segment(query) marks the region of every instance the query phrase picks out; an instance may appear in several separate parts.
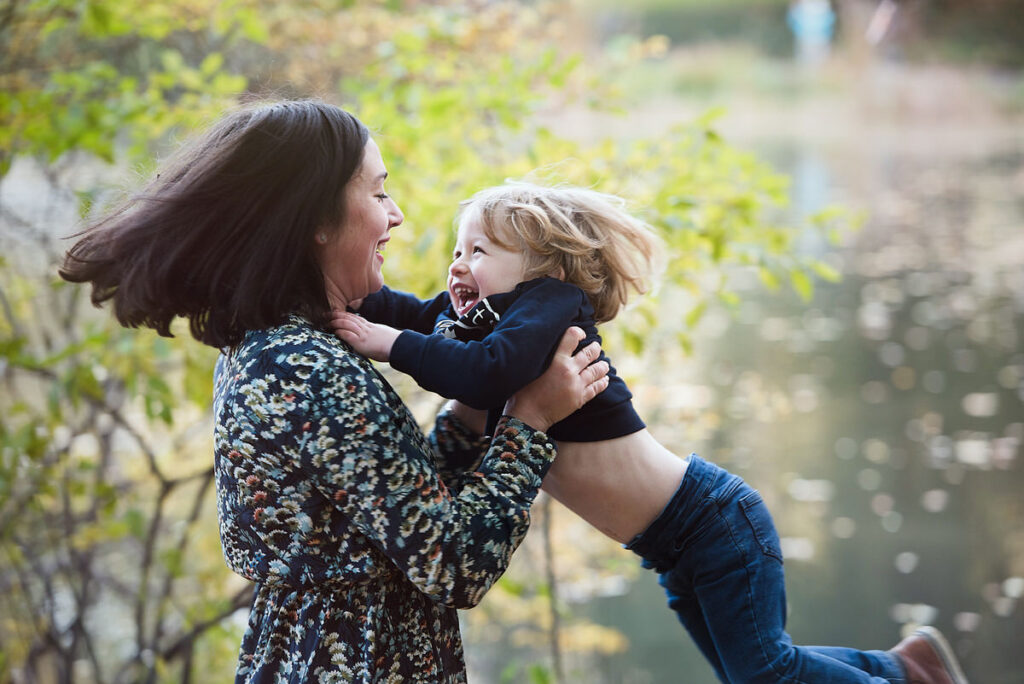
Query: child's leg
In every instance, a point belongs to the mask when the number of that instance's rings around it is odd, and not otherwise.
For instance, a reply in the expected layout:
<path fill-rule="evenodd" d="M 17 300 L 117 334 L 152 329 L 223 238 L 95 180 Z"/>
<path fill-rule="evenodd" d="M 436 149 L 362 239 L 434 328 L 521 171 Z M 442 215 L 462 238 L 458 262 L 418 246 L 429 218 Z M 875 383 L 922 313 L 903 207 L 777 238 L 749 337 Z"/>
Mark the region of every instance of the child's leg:
<path fill-rule="evenodd" d="M 694 457 L 678 493 L 662 515 L 628 547 L 645 557 L 645 565 L 658 571 L 672 607 L 714 667 L 720 679 L 727 682 L 875 683 L 903 681 L 904 675 L 897 657 L 887 652 L 828 648 L 828 655 L 813 648 L 794 647 L 784 628 L 785 618 L 784 577 L 777 533 L 760 495 L 738 477 Z"/>
<path fill-rule="evenodd" d="M 702 654 L 715 671 L 720 680 L 726 681 L 723 666 L 716 649 L 700 604 L 695 595 L 682 587 L 674 587 L 670 590 L 666 587 L 669 609 L 674 612 Z M 659 577 L 659 582 L 664 588 L 666 575 L 662 573 Z M 642 564 L 648 568 L 654 567 L 645 559 Z"/>

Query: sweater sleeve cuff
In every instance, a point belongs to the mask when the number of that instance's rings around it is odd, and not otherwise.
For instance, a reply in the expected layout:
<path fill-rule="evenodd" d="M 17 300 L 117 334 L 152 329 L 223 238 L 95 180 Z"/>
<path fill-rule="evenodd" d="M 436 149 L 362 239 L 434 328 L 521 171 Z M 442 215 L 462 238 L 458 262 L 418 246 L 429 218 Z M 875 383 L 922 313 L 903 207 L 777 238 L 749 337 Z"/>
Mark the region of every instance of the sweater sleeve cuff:
<path fill-rule="evenodd" d="M 478 465 L 482 457 L 489 449 L 491 442 L 490 435 L 481 434 L 472 430 L 459 419 L 446 403 L 436 417 L 432 438 L 445 468 L 450 471 L 458 472 L 473 468 Z"/>
<path fill-rule="evenodd" d="M 556 455 L 556 443 L 544 432 L 533 428 L 516 418 L 504 414 L 497 424 L 488 456 L 481 465 L 481 470 L 492 469 L 497 470 L 509 468 L 534 476 L 533 486 L 539 488 L 540 484 Z"/>

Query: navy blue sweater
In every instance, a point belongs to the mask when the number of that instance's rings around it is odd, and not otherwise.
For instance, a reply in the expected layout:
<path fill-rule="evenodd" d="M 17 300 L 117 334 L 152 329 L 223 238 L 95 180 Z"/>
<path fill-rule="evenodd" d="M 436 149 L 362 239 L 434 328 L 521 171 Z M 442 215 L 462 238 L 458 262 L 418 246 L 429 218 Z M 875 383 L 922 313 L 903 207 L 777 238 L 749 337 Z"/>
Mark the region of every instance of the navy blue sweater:
<path fill-rule="evenodd" d="M 450 336 L 456 316 L 447 292 L 427 301 L 386 288 L 364 299 L 358 313 L 369 320 L 403 330 L 392 347 L 389 364 L 413 377 L 424 389 L 489 412 L 488 432 L 496 422 L 507 398 L 543 373 L 566 329 L 575 324 L 587 333 L 579 348 L 599 339 L 590 300 L 577 286 L 551 278 L 540 278 L 519 284 L 512 292 L 489 296 L 459 321 L 457 339 Z M 582 442 L 602 441 L 632 433 L 646 427 L 632 406 L 630 390 L 610 365 L 608 388 L 567 418 L 552 426 L 547 432 L 555 440 Z M 483 308 L 496 313 L 481 327 L 479 314 Z M 609 361 L 602 351 L 599 360 Z"/>

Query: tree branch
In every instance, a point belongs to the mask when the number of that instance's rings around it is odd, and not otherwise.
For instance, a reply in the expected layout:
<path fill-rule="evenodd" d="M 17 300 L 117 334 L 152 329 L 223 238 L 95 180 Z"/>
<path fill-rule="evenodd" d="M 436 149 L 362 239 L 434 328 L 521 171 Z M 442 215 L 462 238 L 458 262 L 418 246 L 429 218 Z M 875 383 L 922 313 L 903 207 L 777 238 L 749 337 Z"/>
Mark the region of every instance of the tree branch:
<path fill-rule="evenodd" d="M 162 486 L 154 507 L 154 512 L 147 533 L 140 563 L 140 584 L 136 599 L 135 615 L 136 629 L 136 649 L 139 656 L 147 649 L 146 628 L 146 610 L 149 599 L 149 579 L 155 553 L 155 547 L 159 529 L 163 518 L 163 507 L 170 490 L 165 482 Z"/>
<path fill-rule="evenodd" d="M 121 428 L 131 436 L 145 456 L 151 473 L 160 482 L 161 486 L 166 486 L 168 481 L 157 464 L 155 452 L 145 439 L 126 419 L 120 409 L 112 407 L 103 400 L 83 393 L 79 397 L 92 407 L 97 408 L 108 414 L 116 425 Z M 38 376 L 59 385 L 60 379 L 54 371 L 46 368 L 12 364 L 8 367 L 30 374 Z"/>
<path fill-rule="evenodd" d="M 554 556 L 552 538 L 552 515 L 553 509 L 551 496 L 544 496 L 541 505 L 543 516 L 542 528 L 544 544 L 545 574 L 549 590 L 549 608 L 551 619 L 550 637 L 551 653 L 553 663 L 554 681 L 558 683 L 564 681 L 563 664 L 560 645 L 561 635 L 558 605 L 557 579 L 554 567 Z"/>
<path fill-rule="evenodd" d="M 220 622 L 237 611 L 251 605 L 253 592 L 252 585 L 241 588 L 232 598 L 228 606 L 213 616 L 196 624 L 187 632 L 160 652 L 162 657 L 167 660 L 175 658 L 206 630 Z"/>
<path fill-rule="evenodd" d="M 205 477 L 201 482 L 193 502 L 192 508 L 189 515 L 176 548 L 179 557 L 183 557 L 189 542 L 192 528 L 202 512 L 202 506 L 213 480 L 213 468 L 204 473 Z M 170 598 L 174 582 L 177 578 L 170 572 L 165 572 L 164 581 L 157 602 L 157 616 L 155 632 L 152 642 L 155 647 L 162 640 L 163 632 L 165 608 Z"/>

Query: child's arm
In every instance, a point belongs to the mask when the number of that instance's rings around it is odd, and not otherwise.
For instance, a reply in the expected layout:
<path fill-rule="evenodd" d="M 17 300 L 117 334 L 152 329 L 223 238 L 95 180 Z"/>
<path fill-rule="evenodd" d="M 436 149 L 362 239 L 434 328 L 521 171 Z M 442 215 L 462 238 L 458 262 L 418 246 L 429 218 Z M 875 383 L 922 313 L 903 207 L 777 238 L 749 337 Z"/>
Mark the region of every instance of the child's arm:
<path fill-rule="evenodd" d="M 331 325 L 336 335 L 349 344 L 360 354 L 373 360 L 385 362 L 389 360 L 392 347 L 401 331 L 386 325 L 374 323 L 366 320 L 359 315 L 346 312 L 335 312 L 331 319 Z"/>
<path fill-rule="evenodd" d="M 543 372 L 566 329 L 582 318 L 592 316 L 592 309 L 585 295 L 577 287 L 552 279 L 544 279 L 535 286 L 525 289 L 504 314 L 492 332 L 482 340 L 466 342 L 437 335 L 427 335 L 405 330 L 394 340 L 389 356 L 391 366 L 412 376 L 421 387 L 477 409 L 500 407 L 504 401 Z"/>
<path fill-rule="evenodd" d="M 366 320 L 399 329 L 409 329 L 425 334 L 431 334 L 437 316 L 449 306 L 450 301 L 446 291 L 429 300 L 422 300 L 411 294 L 392 290 L 386 286 L 380 290 L 349 306 L 351 310 L 356 311 Z"/>

